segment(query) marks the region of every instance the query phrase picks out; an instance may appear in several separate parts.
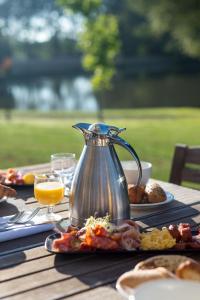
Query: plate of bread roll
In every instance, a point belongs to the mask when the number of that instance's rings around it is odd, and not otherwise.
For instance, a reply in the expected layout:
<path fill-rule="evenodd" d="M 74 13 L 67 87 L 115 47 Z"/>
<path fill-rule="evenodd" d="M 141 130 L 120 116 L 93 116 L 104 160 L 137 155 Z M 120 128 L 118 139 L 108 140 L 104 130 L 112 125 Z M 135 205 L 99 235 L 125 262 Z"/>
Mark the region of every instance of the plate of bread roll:
<path fill-rule="evenodd" d="M 149 183 L 145 185 L 138 185 L 140 186 L 134 185 L 128 185 L 128 194 L 130 202 L 130 206 L 136 208 L 149 208 L 158 207 L 158 206 L 167 204 L 174 200 L 174 195 L 169 192 L 165 191 L 158 183 Z"/>
<path fill-rule="evenodd" d="M 116 285 L 117 290 L 124 296 L 128 299 L 135 299 L 134 296 L 136 289 L 141 285 L 147 282 L 152 281 L 163 279 L 178 280 L 188 280 L 193 281 L 199 283 L 200 288 L 200 264 L 196 261 L 188 257 L 180 255 L 159 255 L 147 259 L 138 263 L 134 269 L 121 275 L 118 279 Z"/>

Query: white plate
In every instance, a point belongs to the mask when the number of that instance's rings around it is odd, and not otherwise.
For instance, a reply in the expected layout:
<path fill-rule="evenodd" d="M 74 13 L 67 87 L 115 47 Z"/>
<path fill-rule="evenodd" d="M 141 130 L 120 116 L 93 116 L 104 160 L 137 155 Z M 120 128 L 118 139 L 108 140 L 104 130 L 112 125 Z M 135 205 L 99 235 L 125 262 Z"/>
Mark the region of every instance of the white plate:
<path fill-rule="evenodd" d="M 165 201 L 157 203 L 152 203 L 136 204 L 130 204 L 130 207 L 132 208 L 145 209 L 143 208 L 147 209 L 159 207 L 164 205 L 168 204 L 174 200 L 174 195 L 169 192 L 165 191 L 167 199 Z"/>
<path fill-rule="evenodd" d="M 180 300 L 186 300 L 190 299 L 195 300 L 200 300 L 200 284 L 197 282 L 187 280 L 165 279 L 155 280 L 143 283 L 136 288 L 128 291 L 129 292 L 123 291 L 123 292 L 117 288 L 121 295 L 128 299 L 133 300 L 151 300 L 149 299 L 156 300 L 169 300 L 173 299 Z"/>

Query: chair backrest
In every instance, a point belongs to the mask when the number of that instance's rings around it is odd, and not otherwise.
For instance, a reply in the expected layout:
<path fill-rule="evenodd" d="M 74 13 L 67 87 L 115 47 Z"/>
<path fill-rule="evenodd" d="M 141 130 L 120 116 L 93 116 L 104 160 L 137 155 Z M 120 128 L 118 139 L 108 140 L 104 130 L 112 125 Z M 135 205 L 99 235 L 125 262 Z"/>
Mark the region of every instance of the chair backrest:
<path fill-rule="evenodd" d="M 186 181 L 200 184 L 200 146 L 189 147 L 186 145 L 178 145 L 180 144 L 176 145 L 175 149 L 169 181 L 176 184 L 181 185 L 182 181 Z M 199 167 L 197 166 L 195 167 L 194 165 L 199 165 Z"/>

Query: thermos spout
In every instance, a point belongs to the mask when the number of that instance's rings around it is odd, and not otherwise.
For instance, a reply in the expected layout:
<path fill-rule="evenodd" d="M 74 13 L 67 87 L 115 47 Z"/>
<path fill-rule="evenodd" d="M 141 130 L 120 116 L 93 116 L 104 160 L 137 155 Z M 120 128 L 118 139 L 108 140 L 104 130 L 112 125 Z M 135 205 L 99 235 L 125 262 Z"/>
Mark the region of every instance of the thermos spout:
<path fill-rule="evenodd" d="M 78 123 L 72 126 L 72 127 L 78 130 L 80 130 L 82 133 L 86 133 L 90 131 L 88 130 L 91 124 L 87 123 Z"/>

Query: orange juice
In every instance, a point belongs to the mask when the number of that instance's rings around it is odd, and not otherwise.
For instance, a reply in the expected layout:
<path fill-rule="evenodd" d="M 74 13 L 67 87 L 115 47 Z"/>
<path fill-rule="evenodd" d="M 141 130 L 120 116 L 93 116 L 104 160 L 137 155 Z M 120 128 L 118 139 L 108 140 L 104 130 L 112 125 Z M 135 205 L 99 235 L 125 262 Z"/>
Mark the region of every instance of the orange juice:
<path fill-rule="evenodd" d="M 53 181 L 51 182 L 42 182 L 35 185 L 34 190 L 35 197 L 39 203 L 40 203 L 44 205 L 55 205 L 61 201 L 64 197 L 64 187 L 62 183 L 60 182 Z"/>

